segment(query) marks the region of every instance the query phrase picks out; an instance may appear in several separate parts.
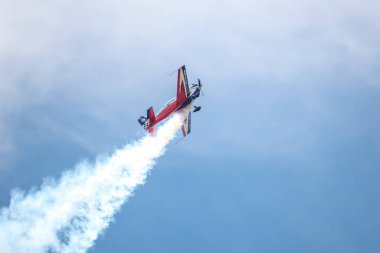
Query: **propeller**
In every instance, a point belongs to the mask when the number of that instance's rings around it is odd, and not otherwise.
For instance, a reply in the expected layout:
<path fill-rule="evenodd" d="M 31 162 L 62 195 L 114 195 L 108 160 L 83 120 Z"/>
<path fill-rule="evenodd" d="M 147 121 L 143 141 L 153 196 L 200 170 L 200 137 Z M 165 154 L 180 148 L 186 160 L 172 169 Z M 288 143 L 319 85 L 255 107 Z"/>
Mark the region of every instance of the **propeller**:
<path fill-rule="evenodd" d="M 198 86 L 199 87 L 203 97 L 204 95 L 204 94 L 202 90 L 202 86 L 203 86 L 200 79 L 198 77 L 197 81 L 198 79 L 198 83 L 196 84 L 192 84 L 192 87 Z"/>
<path fill-rule="evenodd" d="M 202 90 L 202 84 L 200 79 L 198 77 L 197 81 L 198 79 L 198 85 L 202 94 L 203 97 L 204 95 L 204 94 Z"/>

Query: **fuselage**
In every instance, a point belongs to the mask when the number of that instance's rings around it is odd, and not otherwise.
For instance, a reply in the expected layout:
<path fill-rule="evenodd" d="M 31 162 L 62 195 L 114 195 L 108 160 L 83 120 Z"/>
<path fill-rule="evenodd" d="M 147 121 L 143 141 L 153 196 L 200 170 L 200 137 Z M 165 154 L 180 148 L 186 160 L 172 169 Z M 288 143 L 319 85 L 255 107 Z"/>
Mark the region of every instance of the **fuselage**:
<path fill-rule="evenodd" d="M 199 97 L 200 93 L 200 88 L 196 86 L 190 89 L 190 94 L 187 98 L 182 101 L 179 101 L 175 98 L 170 99 L 163 107 L 158 113 L 154 122 L 154 125 L 167 118 L 171 116 L 174 112 L 179 111 L 183 109 L 192 103 L 195 99 Z"/>

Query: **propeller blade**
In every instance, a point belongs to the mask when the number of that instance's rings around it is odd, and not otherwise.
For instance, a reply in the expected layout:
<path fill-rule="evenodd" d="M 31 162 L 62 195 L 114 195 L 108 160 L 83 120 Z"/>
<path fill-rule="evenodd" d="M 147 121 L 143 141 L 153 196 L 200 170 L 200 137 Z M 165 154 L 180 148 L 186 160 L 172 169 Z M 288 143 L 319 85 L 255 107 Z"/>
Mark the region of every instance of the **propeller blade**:
<path fill-rule="evenodd" d="M 203 93 L 201 80 L 198 78 L 198 85 L 200 89 L 202 96 L 204 96 L 204 93 Z"/>

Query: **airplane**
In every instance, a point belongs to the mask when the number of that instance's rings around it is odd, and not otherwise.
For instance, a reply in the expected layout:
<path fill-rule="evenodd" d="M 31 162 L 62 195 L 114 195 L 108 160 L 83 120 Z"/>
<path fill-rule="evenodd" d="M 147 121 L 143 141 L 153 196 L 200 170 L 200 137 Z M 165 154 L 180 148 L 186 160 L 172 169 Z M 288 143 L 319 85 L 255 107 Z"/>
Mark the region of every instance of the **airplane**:
<path fill-rule="evenodd" d="M 150 107 L 147 111 L 147 117 L 141 116 L 138 120 L 139 124 L 146 130 L 150 133 L 154 133 L 156 124 L 168 118 L 174 113 L 183 109 L 193 104 L 194 100 L 197 99 L 202 91 L 202 83 L 198 77 L 198 84 L 192 84 L 191 88 L 189 88 L 185 65 L 184 65 L 178 69 L 177 90 L 177 95 L 166 103 L 164 105 L 160 111 L 155 115 L 153 108 L 154 107 Z M 182 131 L 184 138 L 190 133 L 191 129 L 191 111 L 189 111 L 187 116 L 184 121 L 182 127 Z M 201 110 L 201 106 L 194 106 L 194 113 Z"/>

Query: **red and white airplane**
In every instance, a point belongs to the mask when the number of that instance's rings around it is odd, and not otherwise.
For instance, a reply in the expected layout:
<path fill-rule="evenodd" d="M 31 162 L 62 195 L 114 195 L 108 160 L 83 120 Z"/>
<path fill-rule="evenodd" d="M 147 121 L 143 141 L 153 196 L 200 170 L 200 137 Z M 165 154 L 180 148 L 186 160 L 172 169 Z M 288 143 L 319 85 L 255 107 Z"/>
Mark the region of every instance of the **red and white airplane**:
<path fill-rule="evenodd" d="M 161 121 L 170 117 L 173 113 L 181 110 L 192 104 L 195 99 L 199 97 L 200 93 L 201 93 L 202 85 L 198 77 L 198 84 L 193 84 L 191 88 L 189 88 L 185 65 L 178 69 L 177 90 L 177 95 L 173 98 L 168 101 L 156 115 L 154 114 L 153 107 L 150 107 L 147 111 L 147 117 L 141 116 L 138 121 L 142 127 L 150 133 L 153 133 L 155 129 L 155 125 Z M 188 135 L 191 130 L 191 112 L 189 111 L 188 115 L 184 121 L 182 128 L 182 132 L 184 136 Z M 201 107 L 194 106 L 193 112 L 201 111 Z"/>

